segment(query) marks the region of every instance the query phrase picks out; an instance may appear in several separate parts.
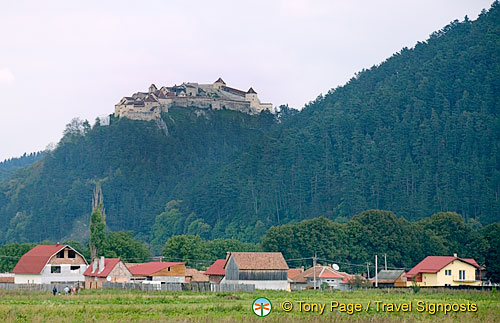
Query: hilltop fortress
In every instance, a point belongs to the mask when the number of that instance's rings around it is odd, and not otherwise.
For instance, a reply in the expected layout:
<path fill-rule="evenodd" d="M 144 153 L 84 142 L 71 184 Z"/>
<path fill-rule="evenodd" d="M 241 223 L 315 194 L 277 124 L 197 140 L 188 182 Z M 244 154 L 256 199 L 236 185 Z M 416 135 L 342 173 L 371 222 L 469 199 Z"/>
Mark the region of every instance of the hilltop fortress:
<path fill-rule="evenodd" d="M 180 85 L 176 85 L 169 87 L 164 86 L 159 89 L 152 83 L 148 92 L 139 92 L 135 93 L 130 97 L 123 97 L 118 104 L 115 105 L 115 117 L 124 117 L 135 120 L 154 120 L 160 117 L 161 112 L 168 112 L 168 109 L 173 106 L 184 107 L 192 107 L 217 110 L 223 109 L 234 110 L 250 114 L 257 114 L 265 110 L 273 113 L 273 107 L 271 103 L 261 103 L 255 91 L 251 87 L 247 92 L 226 86 L 225 82 L 220 78 L 212 84 L 184 83 Z"/>

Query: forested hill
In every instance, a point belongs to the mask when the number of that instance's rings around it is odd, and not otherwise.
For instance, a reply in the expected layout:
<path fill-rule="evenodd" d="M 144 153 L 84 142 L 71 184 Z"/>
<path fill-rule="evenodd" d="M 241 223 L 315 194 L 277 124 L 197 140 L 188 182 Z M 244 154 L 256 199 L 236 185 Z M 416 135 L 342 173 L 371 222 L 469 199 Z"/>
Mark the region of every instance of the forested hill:
<path fill-rule="evenodd" d="M 193 185 L 196 194 L 190 195 L 189 204 L 202 211 L 209 206 L 202 201 L 216 201 L 229 210 L 239 210 L 238 225 L 243 225 L 251 218 L 265 219 L 266 224 L 286 223 L 300 219 L 324 216 L 329 218 L 348 217 L 367 209 L 385 209 L 411 220 L 427 217 L 438 211 L 456 211 L 468 219 L 476 219 L 486 224 L 500 219 L 500 6 L 496 1 L 488 13 L 483 12 L 476 21 L 456 21 L 431 35 L 427 41 L 418 43 L 413 49 L 403 49 L 381 64 L 359 73 L 345 85 L 319 97 L 296 116 L 285 122 L 277 139 L 271 144 L 261 143 L 217 174 L 208 174 Z M 250 183 L 245 188 L 250 194 L 232 194 L 241 187 L 223 175 L 236 173 L 241 169 L 249 169 L 238 178 L 238 183 Z M 217 193 L 207 189 L 217 178 L 227 178 L 218 187 L 229 186 Z M 228 216 L 234 219 L 234 213 L 227 212 Z"/>
<path fill-rule="evenodd" d="M 32 153 L 28 154 L 24 153 L 21 157 L 7 159 L 0 163 L 0 181 L 6 179 L 18 169 L 26 166 L 38 160 L 43 157 L 43 152 Z"/>
<path fill-rule="evenodd" d="M 490 10 L 481 14 L 477 21 L 455 21 L 411 49 L 404 49 L 381 64 L 359 73 L 349 82 L 308 104 L 300 113 L 285 115 L 278 124 L 270 114 L 251 116 L 232 111 L 200 111 L 193 109 L 174 109 L 163 117 L 168 129 L 168 136 L 153 122 L 113 120 L 110 126 L 79 125 L 76 129 L 69 129 L 56 150 L 0 184 L 0 224 L 0 241 L 33 241 L 83 236 L 86 231 L 92 190 L 98 180 L 102 184 L 107 223 L 112 230 L 134 230 L 140 238 L 161 245 L 169 235 L 186 233 L 199 234 L 204 238 L 229 237 L 256 242 L 271 225 L 282 224 L 322 216 L 342 222 L 365 209 L 385 209 L 412 221 L 443 211 L 454 211 L 485 224 L 500 220 L 500 6 L 496 1 Z"/>
<path fill-rule="evenodd" d="M 163 211 L 170 200 L 183 198 L 175 195 L 174 188 L 184 182 L 205 172 L 213 171 L 218 165 L 230 163 L 236 154 L 245 152 L 252 142 L 257 142 L 276 124 L 271 113 L 253 116 L 233 111 L 207 111 L 185 108 L 172 108 L 164 118 L 168 135 L 153 122 L 112 119 L 109 126 L 95 125 L 92 129 L 87 122 L 74 121 L 67 126 L 64 136 L 56 149 L 48 154 L 41 160 L 14 174 L 8 181 L 0 182 L 0 223 L 8 224 L 0 226 L 0 241 L 40 241 L 44 239 L 57 240 L 70 237 L 80 239 L 88 235 L 88 225 L 91 206 L 92 191 L 97 183 L 101 183 L 104 194 L 104 203 L 106 211 L 106 222 L 112 230 L 133 230 L 137 233 L 149 234 L 156 216 Z"/>

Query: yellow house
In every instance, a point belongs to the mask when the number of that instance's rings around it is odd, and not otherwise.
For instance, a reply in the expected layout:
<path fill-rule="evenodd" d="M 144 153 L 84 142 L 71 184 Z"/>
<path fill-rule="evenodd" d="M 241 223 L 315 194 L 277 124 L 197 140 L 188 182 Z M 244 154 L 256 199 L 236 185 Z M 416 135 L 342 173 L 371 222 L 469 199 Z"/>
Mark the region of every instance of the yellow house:
<path fill-rule="evenodd" d="M 476 269 L 480 267 L 475 260 L 471 258 L 458 258 L 456 254 L 453 256 L 428 256 L 408 272 L 406 276 L 408 279 L 407 286 L 411 286 L 415 282 L 420 286 L 457 286 L 462 285 L 477 286 L 481 286 L 481 281 L 476 279 Z"/>

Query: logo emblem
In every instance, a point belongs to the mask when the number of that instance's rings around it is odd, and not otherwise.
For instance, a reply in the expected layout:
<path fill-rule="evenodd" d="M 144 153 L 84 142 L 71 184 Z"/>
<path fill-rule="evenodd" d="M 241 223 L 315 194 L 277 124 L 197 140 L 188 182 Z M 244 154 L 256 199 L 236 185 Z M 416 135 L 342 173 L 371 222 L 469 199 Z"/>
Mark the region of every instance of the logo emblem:
<path fill-rule="evenodd" d="M 255 299 L 252 305 L 252 309 L 255 314 L 260 317 L 264 317 L 270 314 L 272 309 L 272 305 L 270 300 L 264 297 L 260 297 L 260 298 Z"/>

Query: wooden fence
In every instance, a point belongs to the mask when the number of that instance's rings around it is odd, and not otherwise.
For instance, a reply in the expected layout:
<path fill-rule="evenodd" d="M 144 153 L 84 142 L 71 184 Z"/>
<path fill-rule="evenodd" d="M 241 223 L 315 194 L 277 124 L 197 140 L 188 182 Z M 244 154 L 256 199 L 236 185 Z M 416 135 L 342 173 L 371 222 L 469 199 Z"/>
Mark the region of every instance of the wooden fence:
<path fill-rule="evenodd" d="M 186 291 L 209 292 L 236 292 L 240 291 L 255 292 L 255 285 L 251 284 L 219 284 L 199 282 L 185 283 L 175 283 L 153 284 L 131 283 L 120 283 L 104 282 L 102 286 L 105 289 L 139 290 L 146 291 Z"/>
<path fill-rule="evenodd" d="M 56 287 L 57 291 L 63 293 L 65 287 L 73 288 L 78 286 L 78 282 L 58 282 L 60 283 L 42 284 L 24 284 L 4 283 L 0 283 L 0 289 L 9 290 L 24 290 L 37 291 L 52 292 L 53 288 Z M 84 284 L 82 282 L 80 286 Z"/>

